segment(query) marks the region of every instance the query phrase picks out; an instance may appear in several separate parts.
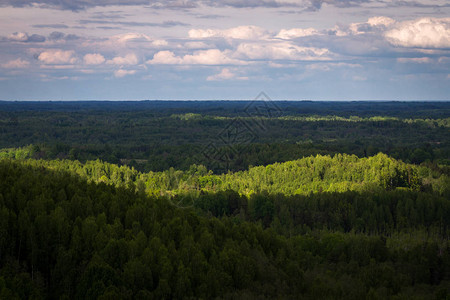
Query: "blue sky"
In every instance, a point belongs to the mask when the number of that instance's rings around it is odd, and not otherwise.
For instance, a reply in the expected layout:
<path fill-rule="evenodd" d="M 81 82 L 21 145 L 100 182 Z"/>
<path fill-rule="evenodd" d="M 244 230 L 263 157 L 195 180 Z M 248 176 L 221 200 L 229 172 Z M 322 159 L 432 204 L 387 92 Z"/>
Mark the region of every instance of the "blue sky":
<path fill-rule="evenodd" d="M 438 0 L 395 1 L 385 0 L 202 0 L 99 0 L 45 0 L 37 2 L 25 0 L 0 0 L 0 100 L 132 100 L 155 99 L 252 99 L 262 90 L 274 99 L 285 100 L 450 100 L 450 2 Z"/>

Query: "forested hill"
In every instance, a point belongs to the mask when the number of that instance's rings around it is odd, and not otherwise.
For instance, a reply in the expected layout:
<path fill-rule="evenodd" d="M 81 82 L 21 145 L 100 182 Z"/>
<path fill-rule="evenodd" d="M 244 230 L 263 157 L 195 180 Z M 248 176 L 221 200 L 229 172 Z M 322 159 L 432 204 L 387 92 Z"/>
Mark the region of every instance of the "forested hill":
<path fill-rule="evenodd" d="M 368 191 L 376 189 L 387 190 L 402 188 L 415 191 L 424 190 L 435 191 L 443 195 L 449 195 L 450 180 L 448 167 L 432 166 L 407 164 L 380 153 L 372 157 L 360 158 L 354 155 L 338 154 L 332 157 L 319 155 L 307 157 L 292 161 L 261 166 L 251 167 L 245 171 L 214 174 L 201 165 L 192 165 L 188 171 L 182 171 L 171 168 L 162 172 L 153 172 L 143 173 L 126 166 L 120 166 L 99 161 L 89 161 L 83 164 L 77 161 L 65 160 L 41 160 L 27 159 L 23 162 L 32 166 L 43 166 L 54 170 L 70 172 L 83 178 L 97 183 L 102 182 L 119 187 L 132 187 L 151 195 L 170 195 L 188 193 L 198 193 L 202 191 L 218 191 L 230 189 L 246 195 L 258 192 L 280 193 L 285 195 L 304 194 L 323 192 Z"/>
<path fill-rule="evenodd" d="M 214 298 L 237 299 L 384 299 L 392 297 L 400 299 L 445 299 L 450 289 L 450 250 L 448 246 L 448 231 L 450 216 L 449 200 L 440 192 L 425 188 L 422 181 L 418 191 L 415 185 L 399 188 L 388 186 L 366 192 L 318 193 L 301 196 L 283 196 L 279 194 L 254 193 L 247 197 L 231 190 L 215 192 L 200 191 L 192 207 L 177 207 L 176 197 L 188 197 L 180 193 L 172 197 L 146 195 L 148 180 L 178 172 L 142 174 L 132 169 L 96 162 L 83 165 L 75 161 L 0 160 L 0 299 L 205 299 Z M 350 166 L 392 159 L 381 155 L 361 161 L 353 157 L 317 157 L 273 166 L 274 170 L 290 165 L 304 166 L 329 161 L 331 166 L 341 160 L 348 170 L 354 170 Z M 246 172 L 215 177 L 207 174 L 199 177 L 195 173 L 208 172 L 196 166 L 191 173 L 178 173 L 189 179 L 206 177 L 234 182 L 251 175 L 253 168 Z M 407 173 L 410 166 L 392 160 L 384 170 L 394 166 Z M 319 173 L 312 176 L 324 181 L 329 175 Z M 426 180 L 418 169 L 418 180 Z M 102 183 L 115 178 L 113 184 Z"/>

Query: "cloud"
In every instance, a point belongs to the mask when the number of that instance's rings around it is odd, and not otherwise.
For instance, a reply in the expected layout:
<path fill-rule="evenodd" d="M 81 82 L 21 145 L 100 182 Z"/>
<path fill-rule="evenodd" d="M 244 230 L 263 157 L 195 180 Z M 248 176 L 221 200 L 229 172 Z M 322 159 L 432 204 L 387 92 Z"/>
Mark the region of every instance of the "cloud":
<path fill-rule="evenodd" d="M 424 48 L 450 48 L 450 18 L 421 18 L 415 20 L 407 21 L 399 23 L 392 29 L 385 33 L 385 37 L 393 46 Z"/>
<path fill-rule="evenodd" d="M 121 34 L 113 36 L 109 39 L 116 41 L 114 42 L 124 43 L 132 41 L 151 41 L 152 39 L 148 36 L 144 34 L 131 32 L 133 33 L 131 33 Z"/>
<path fill-rule="evenodd" d="M 80 44 L 84 52 L 86 48 L 88 52 L 93 52 L 112 53 L 118 56 L 118 54 L 123 55 L 127 53 L 135 53 L 139 57 L 146 55 L 153 54 L 155 49 L 159 49 L 164 48 L 170 44 L 167 41 L 162 39 L 154 39 L 147 35 L 142 33 L 130 32 L 131 33 L 120 34 L 102 38 L 83 38 L 83 40 Z M 109 64 L 113 64 L 115 62 L 110 60 Z"/>
<path fill-rule="evenodd" d="M 357 23 L 353 23 L 349 25 L 349 33 L 356 35 L 377 32 L 382 32 L 386 30 L 386 29 L 396 23 L 396 21 L 388 17 L 380 16 L 375 16 L 377 17 L 373 17 L 369 18 L 367 22 Z"/>
<path fill-rule="evenodd" d="M 382 26 L 387 27 L 395 23 L 396 21 L 388 17 L 380 16 L 375 16 L 377 17 L 372 17 L 368 19 L 367 23 L 372 26 Z"/>
<path fill-rule="evenodd" d="M 216 19 L 225 18 L 227 17 L 223 15 L 213 14 L 195 14 L 196 18 L 203 19 Z"/>
<path fill-rule="evenodd" d="M 214 65 L 238 64 L 243 64 L 243 62 L 235 59 L 229 58 L 227 54 L 230 51 L 224 50 L 226 51 L 221 51 L 217 49 L 211 49 L 207 50 L 201 50 L 196 52 L 192 55 L 185 55 L 183 58 L 183 63 L 186 64 Z"/>
<path fill-rule="evenodd" d="M 33 42 L 38 43 L 45 42 L 46 38 L 44 36 L 36 34 L 32 34 L 31 36 L 24 32 L 16 32 L 8 36 L 8 38 L 10 41 L 19 42 Z"/>
<path fill-rule="evenodd" d="M 95 53 L 91 54 L 86 54 L 83 59 L 85 64 L 88 65 L 97 65 L 101 64 L 105 62 L 105 59 L 103 55 Z"/>
<path fill-rule="evenodd" d="M 144 5 L 156 9 L 164 9 L 185 10 L 200 7 L 212 7 L 251 8 L 287 8 L 310 11 L 316 11 L 321 9 L 324 4 L 331 6 L 342 8 L 359 7 L 365 4 L 374 4 L 378 7 L 426 7 L 439 9 L 447 5 L 425 4 L 415 1 L 392 1 L 370 0 L 71 0 L 42 0 L 38 1 L 34 0 L 0 0 L 0 6 L 6 6 L 21 7 L 30 6 L 77 11 L 95 7 L 118 6 Z"/>
<path fill-rule="evenodd" d="M 80 39 L 80 37 L 76 35 L 72 34 L 66 34 L 62 32 L 55 31 L 51 33 L 50 34 L 48 38 L 50 39 L 48 40 L 55 40 L 53 41 L 60 40 L 65 40 L 67 41 Z"/>
<path fill-rule="evenodd" d="M 402 63 L 417 63 L 421 64 L 426 63 L 431 63 L 434 61 L 431 58 L 427 57 L 422 57 L 420 58 L 397 58 L 397 62 Z"/>
<path fill-rule="evenodd" d="M 311 2 L 315 2 L 318 0 L 306 0 L 308 1 L 298 0 L 223 0 L 219 1 L 215 0 L 74 0 L 70 1 L 52 0 L 42 0 L 38 2 L 35 0 L 0 0 L 0 6 L 9 6 L 20 7 L 36 5 L 43 7 L 48 7 L 66 10 L 73 10 L 75 11 L 98 6 L 115 6 L 120 5 L 124 6 L 129 5 L 147 5 L 153 8 L 168 9 L 189 9 L 197 7 L 200 5 L 219 7 L 233 7 L 237 8 L 248 7 L 291 7 L 300 5 L 305 6 L 311 5 Z"/>
<path fill-rule="evenodd" d="M 255 60 L 263 60 L 267 59 L 272 60 L 301 60 L 305 61 L 316 60 L 328 60 L 331 54 L 328 49 L 323 48 L 305 47 L 298 46 L 288 42 L 283 42 L 281 43 L 260 44 L 256 43 L 243 43 L 238 46 L 236 53 L 237 56 Z"/>
<path fill-rule="evenodd" d="M 330 36 L 335 36 L 340 37 L 349 35 L 348 34 L 348 32 L 347 32 L 341 28 L 342 27 L 336 25 L 331 29 L 327 30 L 327 34 Z"/>
<path fill-rule="evenodd" d="M 189 38 L 200 39 L 213 38 L 218 37 L 234 39 L 243 39 L 247 40 L 264 39 L 269 37 L 268 33 L 265 29 L 255 26 L 240 26 L 228 29 L 223 30 L 211 29 L 192 29 L 188 32 Z"/>
<path fill-rule="evenodd" d="M 123 57 L 119 56 L 115 57 L 111 60 L 107 61 L 108 64 L 123 65 L 134 65 L 138 64 L 139 61 L 137 57 L 134 53 L 129 53 L 131 54 L 128 54 Z"/>
<path fill-rule="evenodd" d="M 165 21 L 160 23 L 144 22 L 122 21 L 117 21 L 95 20 L 80 20 L 79 23 L 83 25 L 90 24 L 99 24 L 118 25 L 132 27 L 159 27 L 168 28 L 178 26 L 189 26 L 190 24 L 185 23 L 177 21 Z"/>
<path fill-rule="evenodd" d="M 361 5 L 364 3 L 369 3 L 374 1 L 372 0 L 219 0 L 210 0 L 205 2 L 206 5 L 215 6 L 225 6 L 237 8 L 255 8 L 259 7 L 272 8 L 278 8 L 282 7 L 291 8 L 298 8 L 303 10 L 314 11 L 321 9 L 322 5 L 325 4 L 334 6 L 339 7 L 356 7 Z"/>
<path fill-rule="evenodd" d="M 11 6 L 16 7 L 35 6 L 48 7 L 56 9 L 69 10 L 75 10 L 73 11 L 84 9 L 91 7 L 99 6 L 120 5 L 144 5 L 148 4 L 149 0 L 121 0 L 123 1 L 117 0 L 75 0 L 71 1 L 63 0 L 65 1 L 57 0 L 41 0 L 38 2 L 35 0 L 0 0 L 0 6 Z"/>
<path fill-rule="evenodd" d="M 25 42 L 28 40 L 28 34 L 23 32 L 16 32 L 14 33 L 9 35 L 8 38 L 10 41 Z"/>
<path fill-rule="evenodd" d="M 157 53 L 154 55 L 152 60 L 147 61 L 148 64 L 181 64 L 182 62 L 182 58 L 178 57 L 176 57 L 174 53 L 171 51 L 164 50 L 166 51 L 161 51 Z"/>
<path fill-rule="evenodd" d="M 210 47 L 206 43 L 202 42 L 185 42 L 183 46 L 188 49 L 202 49 Z"/>
<path fill-rule="evenodd" d="M 71 51 L 58 50 L 52 49 L 40 53 L 38 57 L 38 60 L 46 64 L 74 64 L 77 60 L 75 56 L 74 58 L 74 51 L 70 50 Z"/>
<path fill-rule="evenodd" d="M 147 44 L 147 45 L 157 47 L 165 46 L 169 43 L 166 41 L 161 39 L 155 40 L 149 36 L 145 34 L 133 32 L 130 33 L 115 35 L 109 38 L 107 41 L 103 42 L 104 45 L 108 47 L 116 47 L 120 44 L 125 47 L 131 43 L 142 43 L 139 45 Z"/>
<path fill-rule="evenodd" d="M 292 29 L 282 29 L 276 36 L 276 38 L 285 39 L 292 39 L 302 37 L 317 35 L 321 34 L 319 31 L 313 28 L 302 29 L 300 28 L 294 28 Z"/>
<path fill-rule="evenodd" d="M 327 71 L 331 71 L 332 69 L 341 68 L 353 69 L 356 68 L 360 68 L 364 67 L 360 64 L 348 63 L 339 62 L 341 63 L 335 63 L 327 62 L 325 63 L 316 63 L 310 64 L 306 66 L 306 69 L 311 70 Z"/>
<path fill-rule="evenodd" d="M 155 54 L 153 58 L 146 63 L 150 64 L 167 64 L 172 65 L 176 64 L 197 65 L 228 65 L 245 64 L 245 62 L 234 59 L 229 57 L 230 51 L 221 51 L 217 49 L 209 49 L 207 50 L 203 50 L 197 51 L 192 54 L 188 54 L 181 57 L 177 56 L 171 51 L 161 51 Z"/>
<path fill-rule="evenodd" d="M 152 40 L 152 45 L 157 47 L 166 46 L 168 45 L 168 42 L 165 40 L 154 40 L 153 42 Z"/>
<path fill-rule="evenodd" d="M 19 58 L 15 60 L 12 60 L 4 64 L 2 64 L 2 67 L 5 68 L 16 69 L 29 67 L 28 66 L 31 64 L 27 61 L 23 60 Z"/>
<path fill-rule="evenodd" d="M 248 80 L 248 77 L 236 77 L 236 74 L 232 73 L 229 68 L 224 68 L 220 73 L 213 75 L 207 77 L 207 81 L 218 81 L 235 79 L 240 80 Z"/>
<path fill-rule="evenodd" d="M 388 17 L 382 16 L 376 16 L 370 18 L 365 22 L 356 23 L 352 23 L 348 25 L 336 25 L 332 28 L 323 30 L 318 30 L 314 28 L 307 28 L 305 29 L 301 28 L 283 29 L 274 37 L 276 38 L 288 40 L 302 37 L 317 36 L 334 36 L 341 37 L 353 35 L 360 35 L 372 33 L 380 34 L 393 26 L 391 25 L 397 24 L 395 20 Z"/>
<path fill-rule="evenodd" d="M 215 75 L 209 76 L 207 78 L 208 82 L 209 81 L 226 80 L 231 79 L 236 76 L 227 68 L 224 68 L 220 73 Z"/>
<path fill-rule="evenodd" d="M 114 75 L 116 78 L 120 78 L 124 77 L 128 75 L 132 75 L 136 73 L 136 70 L 128 70 L 120 69 L 115 71 L 114 70 Z"/>
<path fill-rule="evenodd" d="M 46 28 L 61 29 L 65 29 L 70 28 L 67 25 L 63 24 L 34 24 L 36 25 L 32 25 L 32 27 L 37 28 Z"/>

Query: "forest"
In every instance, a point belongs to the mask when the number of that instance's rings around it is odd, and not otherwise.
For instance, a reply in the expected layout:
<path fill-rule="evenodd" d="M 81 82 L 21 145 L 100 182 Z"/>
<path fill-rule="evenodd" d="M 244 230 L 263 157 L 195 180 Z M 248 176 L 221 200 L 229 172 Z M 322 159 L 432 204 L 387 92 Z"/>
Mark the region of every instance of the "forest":
<path fill-rule="evenodd" d="M 446 102 L 295 102 L 181 101 L 93 102 L 0 102 L 0 299 L 379 299 L 447 299 L 450 295 L 450 129 L 450 104 Z"/>

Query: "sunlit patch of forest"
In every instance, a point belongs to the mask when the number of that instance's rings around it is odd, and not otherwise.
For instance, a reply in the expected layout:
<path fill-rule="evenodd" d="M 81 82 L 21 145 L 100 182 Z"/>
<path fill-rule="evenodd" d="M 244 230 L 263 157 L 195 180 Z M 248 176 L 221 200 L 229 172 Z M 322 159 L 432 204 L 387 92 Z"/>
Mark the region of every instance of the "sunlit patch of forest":
<path fill-rule="evenodd" d="M 252 139 L 218 146 L 218 150 L 231 149 L 224 166 L 201 154 L 209 142 L 220 139 L 222 130 L 235 120 L 254 121 L 254 116 L 240 116 L 244 105 L 236 102 L 174 103 L 147 102 L 139 103 L 13 103 L 0 103 L 0 253 L 0 299 L 282 299 L 447 299 L 450 295 L 450 227 L 449 103 L 353 103 L 277 102 L 281 115 L 257 119 L 260 129 L 249 128 L 255 133 Z"/>

